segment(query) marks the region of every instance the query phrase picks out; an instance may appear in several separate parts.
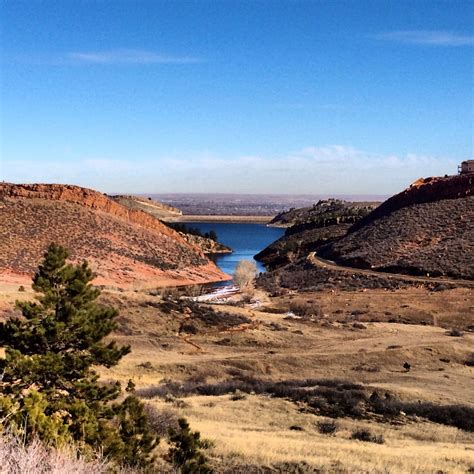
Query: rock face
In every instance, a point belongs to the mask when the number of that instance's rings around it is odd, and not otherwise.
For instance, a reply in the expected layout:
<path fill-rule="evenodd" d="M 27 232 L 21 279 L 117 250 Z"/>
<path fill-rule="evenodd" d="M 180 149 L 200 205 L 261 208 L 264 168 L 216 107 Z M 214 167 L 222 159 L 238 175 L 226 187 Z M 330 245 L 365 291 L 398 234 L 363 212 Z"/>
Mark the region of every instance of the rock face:
<path fill-rule="evenodd" d="M 391 197 L 364 218 L 360 220 L 351 228 L 350 232 L 353 232 L 369 223 L 381 218 L 389 215 L 399 209 L 413 205 L 446 200 L 466 198 L 474 195 L 474 175 L 457 175 L 459 176 L 421 178 L 414 182 L 404 191 Z"/>
<path fill-rule="evenodd" d="M 328 199 L 319 201 L 311 207 L 293 209 L 279 214 L 272 219 L 268 225 L 270 226 L 292 228 L 292 234 L 309 228 L 324 227 L 340 224 L 353 224 L 373 210 L 380 203 L 370 202 L 352 202 L 336 199 Z"/>
<path fill-rule="evenodd" d="M 323 248 L 318 254 L 344 265 L 400 273 L 474 279 L 474 176 L 462 175 L 449 177 L 421 179 L 412 184 L 408 189 L 390 198 L 371 213 L 353 225 L 345 236 Z"/>
<path fill-rule="evenodd" d="M 97 274 L 96 283 L 123 288 L 142 288 L 203 283 L 229 279 L 203 253 L 199 248 L 186 241 L 177 233 L 146 212 L 125 207 L 102 194 L 92 190 L 70 185 L 44 184 L 19 185 L 0 183 L 0 277 L 4 275 L 28 278 L 35 270 L 48 244 L 53 241 L 69 247 L 72 261 L 88 260 L 94 267 Z"/>

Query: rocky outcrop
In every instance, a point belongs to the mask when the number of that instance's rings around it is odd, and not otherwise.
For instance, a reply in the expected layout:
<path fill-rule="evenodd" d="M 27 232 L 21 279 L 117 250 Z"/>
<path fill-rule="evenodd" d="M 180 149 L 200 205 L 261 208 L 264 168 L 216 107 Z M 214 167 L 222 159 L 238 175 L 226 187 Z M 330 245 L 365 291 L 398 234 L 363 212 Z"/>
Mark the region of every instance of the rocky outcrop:
<path fill-rule="evenodd" d="M 351 224 L 357 221 L 372 211 L 380 203 L 370 202 L 352 202 L 336 199 L 328 199 L 319 201 L 311 207 L 299 208 L 280 213 L 272 219 L 268 225 L 275 227 L 284 227 L 291 229 L 291 233 L 295 233 L 312 228 L 343 224 Z"/>
<path fill-rule="evenodd" d="M 180 234 L 187 242 L 200 248 L 203 253 L 207 255 L 222 254 L 232 253 L 232 249 L 228 247 L 221 243 L 215 241 L 209 238 L 182 232 L 179 232 Z"/>
<path fill-rule="evenodd" d="M 311 207 L 295 209 L 279 214 L 268 225 L 280 227 L 287 227 L 285 235 L 275 242 L 271 244 L 255 256 L 255 259 L 263 263 L 267 269 L 274 269 L 295 261 L 311 252 L 315 251 L 324 244 L 345 235 L 349 227 L 367 214 L 376 207 L 379 203 L 365 202 L 351 202 L 335 199 L 330 199 L 319 201 Z"/>
<path fill-rule="evenodd" d="M 170 218 L 174 218 L 182 215 L 182 211 L 176 208 L 149 198 L 148 199 L 131 195 L 115 195 L 109 197 L 116 202 L 130 209 L 139 210 L 146 212 L 160 219 Z"/>
<path fill-rule="evenodd" d="M 149 214 L 139 210 L 130 209 L 118 203 L 111 199 L 106 195 L 94 190 L 73 185 L 53 184 L 20 184 L 0 183 L 0 200 L 20 198 L 33 199 L 38 199 L 74 203 L 94 210 L 103 212 L 126 221 L 130 223 L 157 230 L 167 235 L 173 235 L 173 231 L 160 222 Z"/>
<path fill-rule="evenodd" d="M 94 265 L 99 283 L 123 288 L 138 288 L 203 283 L 228 279 L 204 254 L 200 248 L 185 240 L 179 233 L 168 227 L 148 213 L 127 208 L 112 200 L 102 193 L 76 186 L 52 184 L 35 184 L 19 185 L 0 183 L 0 274 L 14 274 L 28 276 L 32 274 L 47 246 L 52 240 L 70 248 L 72 261 L 80 261 L 86 259 Z"/>
<path fill-rule="evenodd" d="M 418 180 L 407 189 L 387 200 L 370 214 L 353 225 L 345 236 L 319 250 L 317 254 L 343 265 L 383 271 L 416 275 L 447 276 L 457 278 L 474 279 L 474 176 L 461 175 L 442 178 L 430 178 Z"/>
<path fill-rule="evenodd" d="M 391 197 L 369 214 L 353 225 L 349 232 L 355 231 L 376 220 L 389 215 L 399 209 L 413 205 L 439 201 L 449 199 L 456 199 L 469 197 L 474 195 L 474 175 L 456 175 L 458 176 L 420 178 L 402 192 Z"/>

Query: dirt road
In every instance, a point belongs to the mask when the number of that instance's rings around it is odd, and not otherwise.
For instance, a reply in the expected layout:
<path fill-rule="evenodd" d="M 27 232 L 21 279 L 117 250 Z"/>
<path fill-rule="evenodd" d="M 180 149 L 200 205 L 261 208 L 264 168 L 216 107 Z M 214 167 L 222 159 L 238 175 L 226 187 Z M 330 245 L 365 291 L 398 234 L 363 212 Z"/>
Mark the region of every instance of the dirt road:
<path fill-rule="evenodd" d="M 455 279 L 444 277 L 415 276 L 393 273 L 370 270 L 344 266 L 339 265 L 335 262 L 323 259 L 317 256 L 315 252 L 312 252 L 308 255 L 307 260 L 314 265 L 324 268 L 355 274 L 373 275 L 374 276 L 390 278 L 427 283 L 436 283 L 454 285 L 463 287 L 474 288 L 474 281 L 470 280 Z"/>

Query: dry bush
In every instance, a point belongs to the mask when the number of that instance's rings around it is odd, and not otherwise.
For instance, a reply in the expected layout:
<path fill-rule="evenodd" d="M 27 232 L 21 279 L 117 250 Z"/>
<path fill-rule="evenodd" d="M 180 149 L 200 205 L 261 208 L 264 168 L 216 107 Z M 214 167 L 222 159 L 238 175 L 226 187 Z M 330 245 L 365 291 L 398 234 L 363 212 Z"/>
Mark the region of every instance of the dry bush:
<path fill-rule="evenodd" d="M 321 313 L 321 309 L 319 305 L 313 302 L 305 301 L 307 302 L 299 301 L 292 301 L 289 306 L 289 310 L 298 316 L 303 317 L 308 317 L 319 316 Z"/>
<path fill-rule="evenodd" d="M 323 421 L 318 423 L 317 426 L 319 433 L 324 434 L 332 435 L 333 434 L 337 431 L 338 427 L 338 426 L 335 421 L 330 420 L 332 421 Z"/>
<path fill-rule="evenodd" d="M 474 352 L 467 357 L 467 358 L 465 362 L 465 365 L 470 367 L 474 367 Z"/>
<path fill-rule="evenodd" d="M 357 440 L 365 442 L 370 442 L 378 444 L 383 444 L 385 441 L 383 436 L 381 435 L 376 435 L 367 429 L 360 429 L 352 432 L 351 439 Z"/>
<path fill-rule="evenodd" d="M 247 317 L 233 313 L 221 312 L 215 311 L 212 307 L 200 304 L 190 301 L 172 301 L 168 300 L 160 303 L 160 308 L 164 314 L 186 314 L 190 316 L 191 320 L 184 324 L 181 328 L 182 332 L 187 332 L 195 335 L 202 327 L 218 327 L 224 329 L 251 322 Z"/>
<path fill-rule="evenodd" d="M 309 379 L 276 381 L 256 379 L 252 377 L 244 376 L 209 384 L 202 384 L 190 382 L 177 383 L 170 382 L 136 391 L 138 395 L 144 398 L 162 397 L 184 397 L 192 395 L 211 396 L 218 396 L 238 392 L 248 394 L 261 394 L 279 398 L 285 398 L 299 404 L 304 404 L 314 413 L 329 417 L 337 417 L 368 418 L 373 414 L 383 415 L 384 419 L 388 420 L 398 417 L 402 411 L 407 415 L 420 417 L 437 423 L 456 427 L 466 431 L 474 432 L 474 408 L 466 405 L 438 405 L 434 403 L 421 401 L 414 402 L 400 400 L 388 392 L 383 395 L 374 392 L 369 396 L 368 386 L 339 379 Z"/>
<path fill-rule="evenodd" d="M 155 434 L 161 437 L 167 437 L 171 431 L 175 431 L 179 429 L 178 419 L 179 418 L 174 411 L 166 409 L 159 410 L 151 404 L 147 403 L 145 405 L 145 413 L 149 424 L 151 428 Z"/>
<path fill-rule="evenodd" d="M 52 449 L 48 449 L 37 439 L 25 446 L 18 438 L 6 434 L 0 435 L 0 471 L 12 474 L 57 474 L 64 473 L 87 474 L 100 474 L 110 472 L 110 468 L 104 460 L 99 458 L 87 461 L 71 448 L 62 450 Z"/>
<path fill-rule="evenodd" d="M 176 300 L 179 298 L 180 294 L 179 289 L 176 287 L 166 287 L 162 289 L 161 288 L 160 295 L 163 300 Z"/>
<path fill-rule="evenodd" d="M 182 288 L 182 292 L 183 296 L 192 297 L 197 297 L 202 295 L 204 291 L 204 289 L 203 285 L 189 285 L 191 286 L 186 286 Z"/>
<path fill-rule="evenodd" d="M 234 282 L 242 291 L 247 292 L 253 290 L 254 282 L 257 275 L 257 270 L 256 263 L 249 260 L 240 260 L 237 265 L 233 276 Z"/>

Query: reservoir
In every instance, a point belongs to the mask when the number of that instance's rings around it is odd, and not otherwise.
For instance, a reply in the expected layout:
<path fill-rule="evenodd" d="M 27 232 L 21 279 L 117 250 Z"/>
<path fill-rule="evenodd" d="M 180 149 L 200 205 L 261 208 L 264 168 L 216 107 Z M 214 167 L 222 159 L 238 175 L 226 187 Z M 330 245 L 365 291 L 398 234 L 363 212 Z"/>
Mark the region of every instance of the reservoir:
<path fill-rule="evenodd" d="M 230 223 L 200 222 L 182 222 L 189 227 L 197 228 L 203 233 L 213 230 L 217 233 L 218 241 L 230 247 L 234 251 L 230 254 L 215 255 L 209 257 L 226 273 L 232 275 L 239 260 L 252 260 L 255 255 L 284 234 L 285 229 L 269 227 L 263 224 L 249 223 Z M 265 268 L 258 262 L 256 262 L 259 273 L 265 271 Z"/>

